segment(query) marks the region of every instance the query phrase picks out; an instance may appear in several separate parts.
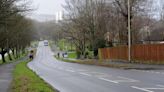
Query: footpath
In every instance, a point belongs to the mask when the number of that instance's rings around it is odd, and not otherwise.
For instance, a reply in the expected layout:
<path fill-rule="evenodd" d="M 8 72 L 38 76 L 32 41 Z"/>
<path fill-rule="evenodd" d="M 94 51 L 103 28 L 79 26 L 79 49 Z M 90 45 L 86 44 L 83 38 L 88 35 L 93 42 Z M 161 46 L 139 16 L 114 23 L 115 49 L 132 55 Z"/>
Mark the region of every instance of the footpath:
<path fill-rule="evenodd" d="M 132 63 L 120 61 L 100 61 L 96 59 L 86 59 L 82 60 L 80 59 L 76 59 L 64 58 L 64 60 L 74 61 L 72 62 L 75 63 L 79 63 L 84 64 L 95 65 L 109 67 L 118 68 L 125 69 L 129 69 L 144 70 L 164 70 L 164 65 L 160 65 L 146 64 Z"/>
<path fill-rule="evenodd" d="M 12 75 L 14 74 L 12 74 L 15 67 L 18 63 L 26 59 L 24 58 L 22 58 L 17 61 L 15 61 L 12 63 L 1 65 L 0 66 L 0 92 L 9 92 L 10 87 L 12 80 Z"/>
<path fill-rule="evenodd" d="M 130 69 L 143 70 L 164 70 L 164 65 L 150 64 L 146 64 L 132 63 L 127 62 L 115 61 L 111 61 L 107 62 L 103 62 L 106 64 L 120 65 L 128 66 L 123 69 Z"/>

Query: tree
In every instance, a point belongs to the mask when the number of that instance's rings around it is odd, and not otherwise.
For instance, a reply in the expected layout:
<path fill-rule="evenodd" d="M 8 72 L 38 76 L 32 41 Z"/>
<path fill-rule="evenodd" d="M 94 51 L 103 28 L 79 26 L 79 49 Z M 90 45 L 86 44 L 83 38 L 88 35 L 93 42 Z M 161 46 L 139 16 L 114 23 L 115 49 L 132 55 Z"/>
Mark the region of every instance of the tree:
<path fill-rule="evenodd" d="M 140 16 L 147 15 L 149 10 L 151 9 L 147 7 L 152 7 L 149 5 L 152 5 L 152 0 L 130 0 L 130 20 L 132 35 L 133 40 L 132 38 L 132 43 L 135 43 L 135 39 L 137 38 L 133 37 L 139 33 L 139 32 L 135 30 L 138 30 L 134 28 L 136 28 L 135 26 L 137 25 L 133 25 L 136 21 L 135 22 L 135 18 L 142 17 Z M 127 1 L 129 0 L 115 0 L 114 3 L 115 6 L 117 10 L 122 16 L 124 19 L 125 23 L 125 27 L 124 34 L 123 34 L 126 38 L 127 39 L 124 39 L 127 44 L 127 40 L 128 42 L 127 37 L 128 39 L 127 34 L 128 30 L 127 31 L 128 25 L 128 3 Z"/>
<path fill-rule="evenodd" d="M 23 33 L 22 30 L 25 30 L 27 26 L 28 28 L 29 26 L 25 24 L 25 26 L 23 27 L 21 23 L 20 25 L 20 21 L 25 20 L 27 19 L 23 16 L 23 12 L 24 14 L 25 12 L 31 10 L 26 6 L 28 6 L 27 2 L 26 2 L 20 3 L 21 2 L 18 0 L 0 0 L 0 49 L 1 47 L 0 53 L 2 57 L 3 63 L 7 62 L 5 60 L 5 54 L 8 53 L 10 61 L 12 58 L 10 56 L 10 51 L 11 49 L 15 49 L 16 47 L 16 52 L 18 48 L 18 44 L 20 45 L 22 43 L 18 43 L 18 38 L 19 39 L 21 39 L 25 37 L 25 35 L 21 38 L 22 35 L 26 33 Z M 16 26 L 17 27 L 19 26 L 19 28 L 17 28 L 16 30 Z M 17 4 L 18 2 L 21 4 Z M 28 43 L 29 43 L 28 39 L 27 42 Z M 25 23 L 24 21 L 23 25 Z M 24 28 L 20 28 L 20 27 L 22 27 Z M 21 30 L 21 32 L 19 31 Z M 23 43 L 22 45 L 24 45 Z M 27 24 L 27 21 L 26 22 Z M 27 47 L 27 44 L 26 45 Z"/>
<path fill-rule="evenodd" d="M 85 52 L 86 47 L 90 47 L 90 50 L 94 50 L 97 51 L 99 47 L 100 48 L 109 46 L 126 45 L 128 40 L 127 34 L 128 14 L 128 5 L 127 0 L 75 0 L 66 0 L 66 5 L 64 5 L 65 10 L 66 12 L 65 19 L 61 22 L 59 23 L 58 30 L 60 30 L 60 34 L 65 35 L 60 37 L 62 37 L 66 39 L 71 39 L 76 46 L 76 47 L 82 56 Z M 140 37 L 139 32 L 140 34 L 140 29 L 144 28 L 144 26 L 152 26 L 154 22 L 154 20 L 151 15 L 152 11 L 149 7 L 153 6 L 152 0 L 130 0 L 130 10 L 131 14 L 130 18 L 132 33 L 132 40 L 133 44 L 138 43 L 140 39 L 139 40 Z M 108 36 L 108 41 L 107 39 L 105 43 L 105 38 L 107 38 Z"/>
<path fill-rule="evenodd" d="M 67 0 L 67 5 L 66 3 L 65 8 L 67 12 L 67 18 L 65 24 L 65 28 L 67 29 L 63 32 L 69 34 L 69 36 L 73 39 L 75 44 L 76 44 L 77 49 L 80 50 L 81 54 L 84 54 L 85 49 L 89 46 L 91 49 L 92 50 L 97 49 L 98 46 L 94 46 L 97 44 L 97 40 L 104 40 L 104 35 L 107 31 L 107 26 L 108 19 L 107 21 L 108 16 L 107 11 L 108 13 L 107 3 L 106 5 L 105 0 L 83 0 L 85 1 L 77 0 Z M 66 31 L 68 32 L 65 32 Z"/>

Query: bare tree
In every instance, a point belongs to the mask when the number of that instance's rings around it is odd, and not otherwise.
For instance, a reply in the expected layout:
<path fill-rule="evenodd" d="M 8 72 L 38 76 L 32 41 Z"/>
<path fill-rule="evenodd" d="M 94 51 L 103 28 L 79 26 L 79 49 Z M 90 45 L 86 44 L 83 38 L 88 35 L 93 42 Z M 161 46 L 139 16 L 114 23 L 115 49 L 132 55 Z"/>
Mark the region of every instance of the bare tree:
<path fill-rule="evenodd" d="M 19 0 L 0 0 L 0 49 L 1 47 L 0 53 L 2 57 L 3 62 L 5 62 L 5 54 L 8 53 L 9 55 L 9 59 L 11 60 L 10 53 L 9 53 L 10 49 L 18 47 L 18 44 L 20 45 L 21 43 L 16 43 L 19 41 L 15 39 L 21 39 L 21 37 L 23 34 L 24 33 L 18 31 L 22 30 L 21 31 L 26 29 L 28 26 L 29 28 L 29 26 L 25 24 L 26 25 L 25 27 L 21 29 L 20 27 L 23 27 L 21 23 L 20 25 L 20 21 L 25 20 L 25 16 L 24 18 L 23 13 L 26 13 L 24 12 L 31 10 L 28 7 L 27 2 L 24 2 L 19 4 L 17 3 L 22 1 Z M 18 27 L 19 25 L 19 29 L 15 29 L 15 27 Z M 25 37 L 24 35 L 23 37 Z M 26 22 L 27 24 L 27 21 Z M 14 34 L 11 34 L 12 33 Z M 14 39 L 16 40 L 13 40 Z M 28 44 L 28 41 L 27 42 Z M 14 44 L 16 45 L 13 45 Z"/>
<path fill-rule="evenodd" d="M 136 29 L 134 29 L 136 25 L 133 26 L 133 22 L 134 24 L 136 19 L 133 19 L 136 17 L 137 18 L 146 14 L 148 14 L 149 9 L 150 10 L 149 8 L 151 4 L 152 6 L 152 0 L 130 0 L 130 23 L 131 21 L 130 25 L 131 23 L 132 35 L 134 36 L 138 34 L 138 30 L 137 32 Z M 127 1 L 129 0 L 115 0 L 114 4 L 118 12 L 123 16 L 125 22 L 125 26 L 127 29 L 128 25 L 128 3 Z M 125 41 L 127 44 L 127 30 L 128 29 L 124 30 L 124 34 L 126 38 Z M 131 43 L 135 43 L 135 39 L 132 39 L 133 42 Z M 133 37 L 131 38 L 135 38 L 137 37 Z"/>

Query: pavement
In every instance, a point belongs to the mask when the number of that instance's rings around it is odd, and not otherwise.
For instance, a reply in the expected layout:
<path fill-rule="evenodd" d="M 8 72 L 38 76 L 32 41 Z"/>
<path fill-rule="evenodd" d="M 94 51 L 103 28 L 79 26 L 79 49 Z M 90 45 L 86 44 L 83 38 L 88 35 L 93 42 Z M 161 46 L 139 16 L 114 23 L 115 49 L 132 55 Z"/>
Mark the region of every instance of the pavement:
<path fill-rule="evenodd" d="M 25 58 L 23 58 L 21 59 L 16 62 L 2 65 L 0 65 L 0 92 L 9 92 L 10 87 L 11 85 L 12 79 L 13 71 L 16 65 L 17 64 Z"/>
<path fill-rule="evenodd" d="M 155 64 L 157 65 L 150 64 L 146 64 L 132 63 L 127 62 L 123 61 L 112 61 L 110 60 L 100 61 L 96 59 L 83 59 L 85 60 L 79 59 L 65 58 L 64 57 L 65 60 L 78 61 L 84 62 L 85 64 L 88 64 L 86 63 L 85 62 L 88 62 L 88 60 L 90 65 L 92 63 L 90 61 L 92 61 L 93 65 L 97 65 L 101 66 L 112 67 L 112 65 L 114 69 L 115 68 L 130 69 L 143 70 L 164 70 L 164 65 L 159 65 Z"/>
<path fill-rule="evenodd" d="M 124 69 L 131 69 L 144 70 L 164 70 L 164 65 L 159 65 L 155 64 L 157 65 L 150 64 L 146 64 L 132 63 L 120 61 L 107 61 L 109 62 L 105 62 L 103 63 L 107 64 L 120 65 L 129 66 Z"/>
<path fill-rule="evenodd" d="M 164 70 L 147 70 L 127 69 L 123 69 L 109 68 L 100 66 L 86 65 L 73 63 L 61 62 L 55 59 L 53 55 L 54 55 L 50 48 L 51 47 L 45 46 L 44 47 L 43 42 L 40 42 L 39 45 L 36 55 L 35 59 L 32 62 L 28 63 L 28 67 L 32 69 L 34 71 L 43 79 L 53 87 L 57 89 L 61 92 L 164 92 L 164 79 L 163 81 L 164 75 Z"/>

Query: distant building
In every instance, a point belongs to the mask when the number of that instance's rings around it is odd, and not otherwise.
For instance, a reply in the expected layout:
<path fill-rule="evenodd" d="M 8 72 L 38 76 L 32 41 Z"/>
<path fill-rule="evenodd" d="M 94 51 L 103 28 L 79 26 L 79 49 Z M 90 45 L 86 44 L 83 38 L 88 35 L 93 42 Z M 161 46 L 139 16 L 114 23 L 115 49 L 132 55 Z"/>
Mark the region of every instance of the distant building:
<path fill-rule="evenodd" d="M 63 20 L 63 14 L 64 16 L 63 11 L 59 11 L 61 12 L 57 12 L 56 15 L 56 22 L 58 22 L 62 20 Z"/>

